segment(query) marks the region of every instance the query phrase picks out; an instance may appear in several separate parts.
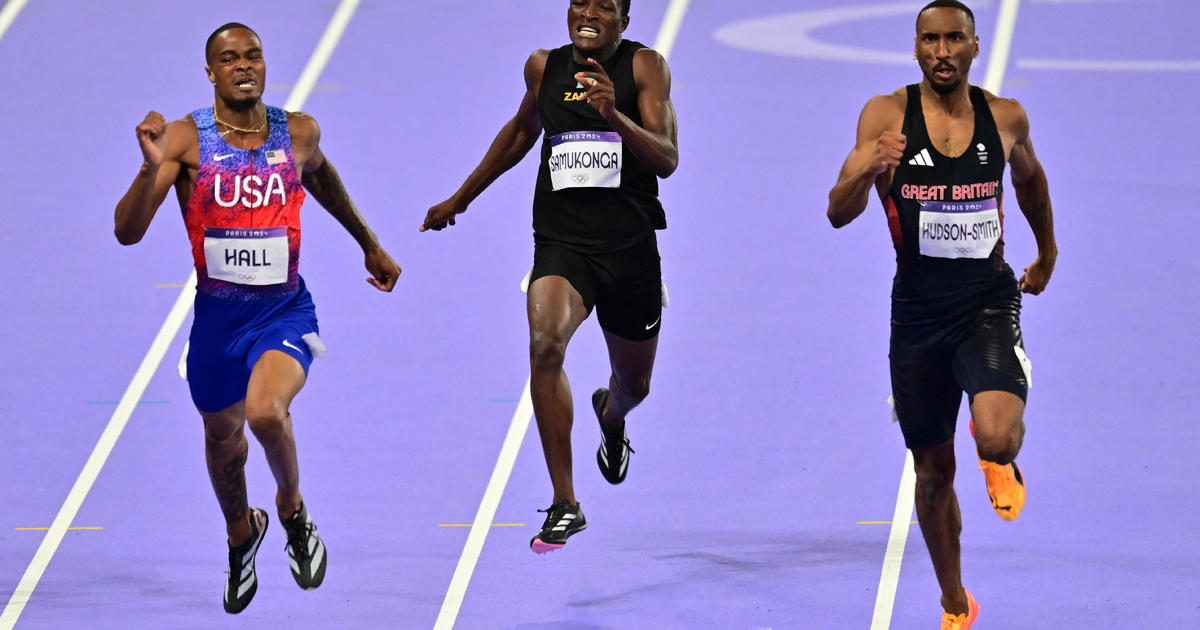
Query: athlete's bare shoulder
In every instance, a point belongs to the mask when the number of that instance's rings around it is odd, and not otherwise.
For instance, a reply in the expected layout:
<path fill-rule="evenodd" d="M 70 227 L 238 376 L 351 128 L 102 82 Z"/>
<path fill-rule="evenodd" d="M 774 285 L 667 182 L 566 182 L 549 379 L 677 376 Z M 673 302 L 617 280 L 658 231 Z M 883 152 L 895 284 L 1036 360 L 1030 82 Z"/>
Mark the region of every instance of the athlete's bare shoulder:
<path fill-rule="evenodd" d="M 1027 115 L 1024 108 L 1016 99 L 997 96 L 987 90 L 983 90 L 999 131 L 1003 134 L 1010 134 L 1019 141 L 1028 136 L 1029 126 Z"/>
<path fill-rule="evenodd" d="M 635 51 L 632 65 L 634 78 L 640 88 L 650 83 L 664 83 L 669 86 L 670 82 L 670 71 L 665 57 L 655 49 L 648 47 L 644 47 Z"/>
<path fill-rule="evenodd" d="M 524 67 L 524 76 L 527 88 L 535 93 L 537 92 L 542 80 L 550 51 L 546 49 L 538 49 L 533 51 L 527 60 Z"/>
<path fill-rule="evenodd" d="M 199 161 L 199 143 L 198 130 L 190 113 L 182 118 L 169 122 L 166 129 L 167 145 L 166 159 L 174 160 L 195 167 Z"/>
<path fill-rule="evenodd" d="M 884 131 L 900 131 L 903 125 L 904 112 L 907 105 L 907 91 L 902 88 L 892 93 L 877 95 L 868 100 L 862 111 L 859 121 L 860 136 L 870 139 L 877 137 Z"/>

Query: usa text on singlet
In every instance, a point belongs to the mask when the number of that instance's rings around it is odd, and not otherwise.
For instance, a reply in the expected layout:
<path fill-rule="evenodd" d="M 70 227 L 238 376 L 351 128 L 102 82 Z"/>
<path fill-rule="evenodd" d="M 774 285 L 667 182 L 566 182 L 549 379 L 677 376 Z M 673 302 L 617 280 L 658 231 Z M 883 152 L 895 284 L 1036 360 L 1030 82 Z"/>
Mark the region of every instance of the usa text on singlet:
<path fill-rule="evenodd" d="M 222 139 L 213 120 L 212 108 L 197 110 L 191 115 L 197 126 L 200 145 L 200 161 L 195 186 L 184 213 L 198 278 L 197 290 L 204 294 L 245 300 L 280 297 L 297 291 L 300 236 L 299 211 L 305 197 L 291 154 L 291 141 L 286 112 L 276 107 L 266 107 L 270 135 L 263 145 L 252 150 L 237 149 Z"/>

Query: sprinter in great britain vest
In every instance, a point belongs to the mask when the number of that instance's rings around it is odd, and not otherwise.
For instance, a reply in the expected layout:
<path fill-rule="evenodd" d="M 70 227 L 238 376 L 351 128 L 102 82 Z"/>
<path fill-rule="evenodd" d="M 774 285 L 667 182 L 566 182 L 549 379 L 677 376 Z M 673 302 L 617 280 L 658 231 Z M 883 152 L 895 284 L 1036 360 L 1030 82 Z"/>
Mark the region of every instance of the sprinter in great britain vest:
<path fill-rule="evenodd" d="M 967 150 L 958 157 L 944 156 L 935 149 L 926 129 L 919 85 L 908 85 L 907 104 L 902 131 L 906 138 L 905 150 L 884 202 L 898 263 L 892 298 L 905 302 L 914 301 L 924 302 L 984 292 L 1005 275 L 1012 278 L 1012 271 L 1003 260 L 1003 228 L 1002 183 L 1005 166 L 1004 148 L 985 95 L 979 87 L 970 86 L 970 96 L 975 116 L 974 135 Z"/>

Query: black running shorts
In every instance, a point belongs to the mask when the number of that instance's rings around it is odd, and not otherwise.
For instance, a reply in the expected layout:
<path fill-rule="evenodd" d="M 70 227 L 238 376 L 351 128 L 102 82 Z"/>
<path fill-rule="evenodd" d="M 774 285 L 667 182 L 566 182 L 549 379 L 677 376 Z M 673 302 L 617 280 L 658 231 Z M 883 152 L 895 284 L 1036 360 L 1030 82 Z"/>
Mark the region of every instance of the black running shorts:
<path fill-rule="evenodd" d="M 963 391 L 972 402 L 975 395 L 984 391 L 1007 391 L 1026 401 L 1029 384 L 1029 363 L 1025 354 L 1019 323 L 1020 293 L 1016 292 L 990 300 L 980 307 L 955 318 L 906 326 L 893 323 L 889 356 L 895 410 L 907 447 L 911 449 L 927 448 L 939 445 L 953 437 Z"/>
<path fill-rule="evenodd" d="M 660 258 L 654 233 L 650 232 L 648 237 L 631 247 L 617 251 L 602 253 L 582 253 L 548 240 L 535 237 L 534 263 L 530 278 L 530 284 L 542 277 L 555 275 L 564 277 L 581 296 L 589 315 L 594 307 L 602 329 L 632 341 L 648 340 L 656 336 L 660 330 L 663 301 Z"/>

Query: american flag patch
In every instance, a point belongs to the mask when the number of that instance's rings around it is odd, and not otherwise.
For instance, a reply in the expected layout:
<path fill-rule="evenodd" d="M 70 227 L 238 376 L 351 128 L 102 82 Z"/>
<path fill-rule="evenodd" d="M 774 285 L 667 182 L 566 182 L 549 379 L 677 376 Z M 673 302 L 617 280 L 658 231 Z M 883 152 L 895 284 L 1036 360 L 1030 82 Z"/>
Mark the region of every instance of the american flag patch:
<path fill-rule="evenodd" d="M 287 162 L 287 154 L 281 150 L 265 151 L 266 163 L 269 165 L 281 164 Z"/>

